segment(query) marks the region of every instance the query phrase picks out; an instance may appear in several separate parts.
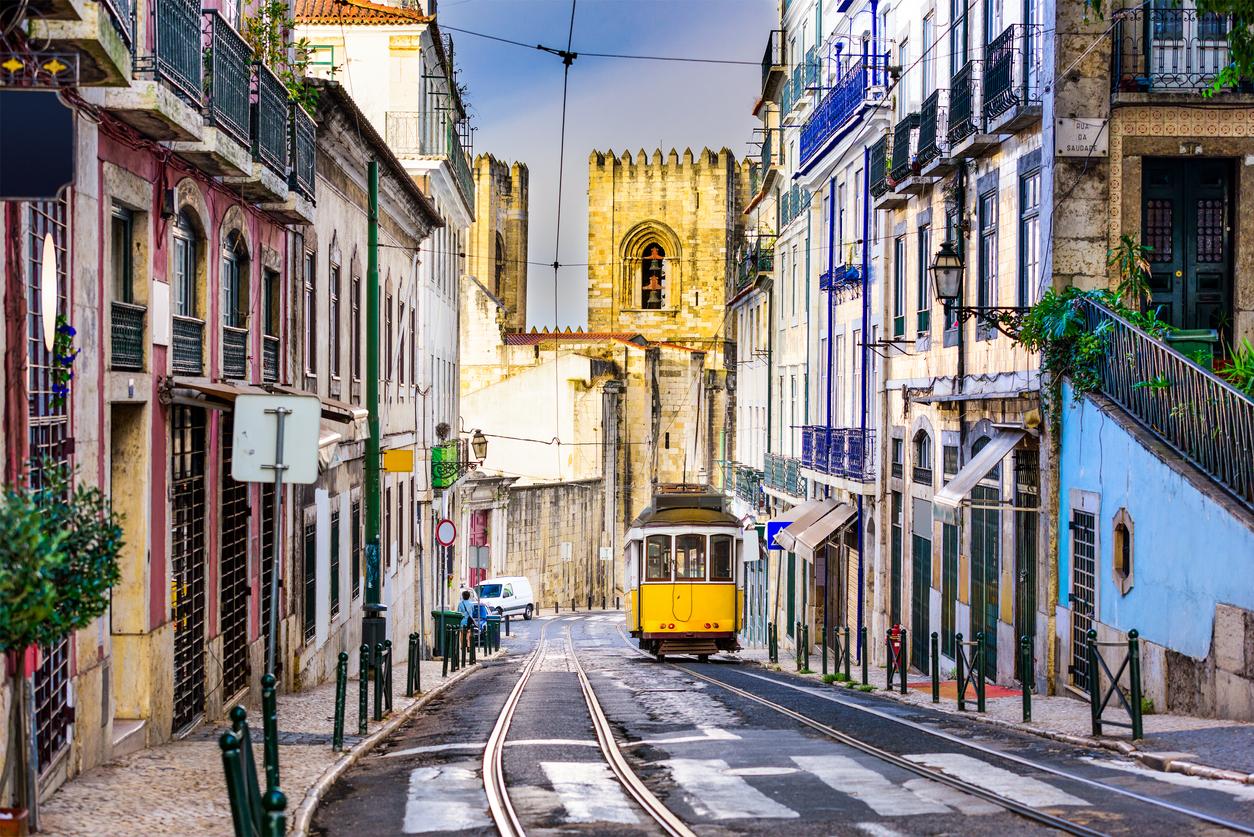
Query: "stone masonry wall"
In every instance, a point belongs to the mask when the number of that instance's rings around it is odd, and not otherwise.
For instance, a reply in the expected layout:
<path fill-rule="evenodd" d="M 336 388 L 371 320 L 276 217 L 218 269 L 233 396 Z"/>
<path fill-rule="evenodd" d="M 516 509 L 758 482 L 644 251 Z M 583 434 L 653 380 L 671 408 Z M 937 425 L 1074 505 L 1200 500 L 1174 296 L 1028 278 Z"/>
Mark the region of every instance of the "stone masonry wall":
<path fill-rule="evenodd" d="M 558 602 L 565 611 L 573 598 L 581 609 L 585 608 L 589 594 L 599 603 L 601 595 L 607 593 L 606 580 L 610 562 L 599 559 L 604 493 L 602 479 L 513 487 L 509 490 L 508 513 L 509 527 L 506 546 L 505 575 L 525 576 L 530 580 L 538 608 L 549 610 Z M 569 552 L 564 554 L 562 543 L 570 543 Z"/>

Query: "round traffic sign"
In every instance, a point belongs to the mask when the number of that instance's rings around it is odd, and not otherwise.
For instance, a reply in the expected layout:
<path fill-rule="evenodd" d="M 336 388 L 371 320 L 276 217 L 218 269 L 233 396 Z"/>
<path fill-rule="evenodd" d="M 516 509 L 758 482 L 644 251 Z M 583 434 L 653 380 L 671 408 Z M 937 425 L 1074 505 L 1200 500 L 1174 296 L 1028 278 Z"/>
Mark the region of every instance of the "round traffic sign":
<path fill-rule="evenodd" d="M 435 536 L 438 543 L 442 546 L 450 546 L 454 543 L 457 532 L 456 527 L 452 520 L 447 518 L 442 518 L 437 524 L 435 532 Z"/>

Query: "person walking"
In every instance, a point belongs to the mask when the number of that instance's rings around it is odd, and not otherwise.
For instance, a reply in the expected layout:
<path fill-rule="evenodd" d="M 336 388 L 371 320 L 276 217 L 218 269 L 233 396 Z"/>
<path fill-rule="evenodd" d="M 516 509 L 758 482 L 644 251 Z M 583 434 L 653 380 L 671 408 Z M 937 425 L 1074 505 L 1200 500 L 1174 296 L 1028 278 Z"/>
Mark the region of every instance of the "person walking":
<path fill-rule="evenodd" d="M 461 634 L 463 644 L 468 651 L 472 640 L 475 615 L 475 605 L 471 601 L 471 594 L 469 590 L 464 590 L 457 609 L 461 617 Z"/>

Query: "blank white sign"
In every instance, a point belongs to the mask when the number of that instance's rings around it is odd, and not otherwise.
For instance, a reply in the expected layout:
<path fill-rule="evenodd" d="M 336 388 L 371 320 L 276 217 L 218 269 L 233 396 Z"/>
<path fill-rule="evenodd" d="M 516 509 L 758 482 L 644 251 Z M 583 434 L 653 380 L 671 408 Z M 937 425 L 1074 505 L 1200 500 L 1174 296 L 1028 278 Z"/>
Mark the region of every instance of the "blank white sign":
<path fill-rule="evenodd" d="M 277 464 L 276 453 L 277 410 L 285 409 L 291 412 L 283 417 L 283 435 L 282 464 L 287 466 L 283 471 L 283 483 L 311 484 L 317 480 L 321 405 L 316 396 L 272 395 L 241 395 L 236 398 L 234 408 L 234 427 L 231 477 L 238 482 L 273 482 L 275 477 L 273 465 Z"/>

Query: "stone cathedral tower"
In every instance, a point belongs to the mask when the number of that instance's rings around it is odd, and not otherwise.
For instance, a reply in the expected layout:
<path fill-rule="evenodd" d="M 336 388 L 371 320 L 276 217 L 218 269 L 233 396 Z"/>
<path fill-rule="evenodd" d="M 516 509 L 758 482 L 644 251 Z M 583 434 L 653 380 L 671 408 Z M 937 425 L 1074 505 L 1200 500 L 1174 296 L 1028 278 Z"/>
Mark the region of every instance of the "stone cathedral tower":
<path fill-rule="evenodd" d="M 738 164 L 730 150 L 683 151 L 682 159 L 673 148 L 666 157 L 657 149 L 649 159 L 642 150 L 633 159 L 630 153 L 594 152 L 589 156 L 588 219 L 588 327 L 591 332 L 638 332 L 651 341 L 676 343 L 712 353 L 709 360 L 721 366 L 722 342 L 728 337 L 723 323 L 726 294 L 748 190 L 748 164 Z"/>
<path fill-rule="evenodd" d="M 518 162 L 510 164 L 487 154 L 481 154 L 475 160 L 473 172 L 475 195 L 475 220 L 471 227 L 467 256 L 467 271 L 503 305 L 503 321 L 498 323 L 505 332 L 524 331 L 526 324 L 528 236 L 528 170 L 525 164 Z"/>

